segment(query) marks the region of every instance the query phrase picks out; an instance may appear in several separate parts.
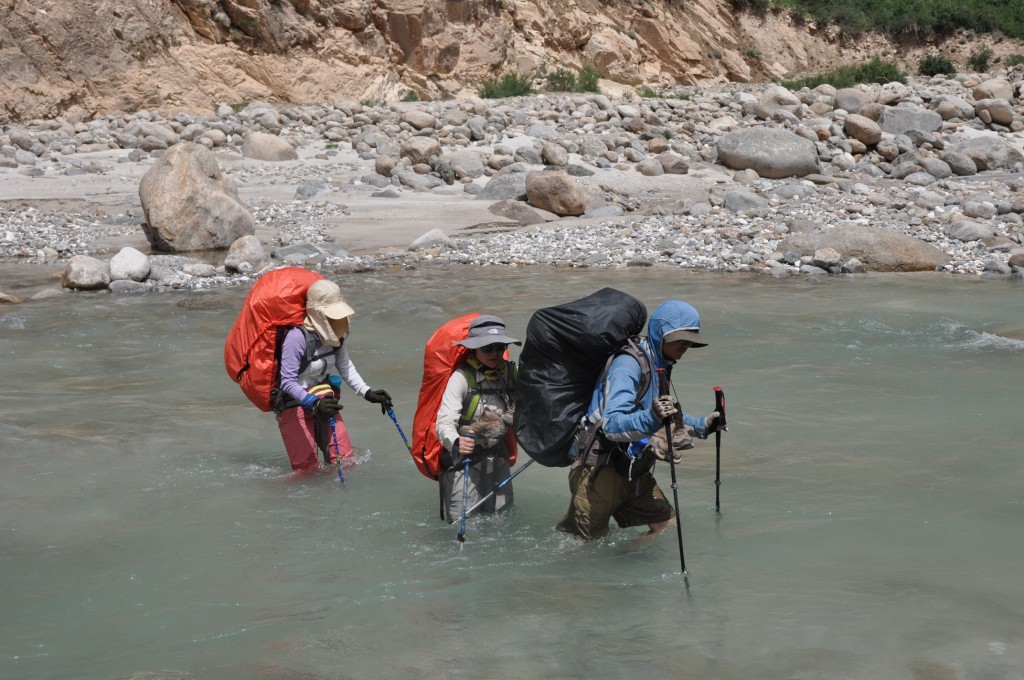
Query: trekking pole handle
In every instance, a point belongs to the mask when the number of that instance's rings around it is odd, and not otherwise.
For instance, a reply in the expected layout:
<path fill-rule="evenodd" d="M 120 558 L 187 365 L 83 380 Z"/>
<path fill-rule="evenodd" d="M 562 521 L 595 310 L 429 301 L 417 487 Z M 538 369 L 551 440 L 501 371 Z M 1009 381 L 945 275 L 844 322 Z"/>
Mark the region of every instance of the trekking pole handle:
<path fill-rule="evenodd" d="M 720 386 L 714 386 L 715 402 L 715 406 L 714 410 L 718 412 L 721 429 L 725 430 L 727 429 L 726 412 L 726 405 L 723 388 Z"/>

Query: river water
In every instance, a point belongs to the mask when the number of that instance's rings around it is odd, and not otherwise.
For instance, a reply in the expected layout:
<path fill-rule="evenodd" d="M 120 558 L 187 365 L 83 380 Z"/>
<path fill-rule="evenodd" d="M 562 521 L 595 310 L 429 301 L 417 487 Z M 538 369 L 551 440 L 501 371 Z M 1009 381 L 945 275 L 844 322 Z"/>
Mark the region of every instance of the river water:
<path fill-rule="evenodd" d="M 362 274 L 339 279 L 355 310 L 350 352 L 367 382 L 391 391 L 402 429 L 410 435 L 425 341 L 442 321 L 472 311 L 497 313 L 520 338 L 532 311 L 612 286 L 640 297 L 651 310 L 666 298 L 683 298 L 699 308 L 710 347 L 689 352 L 673 375 L 686 411 L 710 412 L 715 384 L 725 387 L 731 428 L 722 438 L 721 514 L 714 513 L 715 443 L 701 441 L 678 468 L 687 577 L 684 584 L 675 532 L 640 540 L 638 530 L 614 530 L 607 540 L 582 545 L 552 529 L 568 504 L 566 471 L 534 465 L 515 480 L 516 509 L 506 518 L 470 518 L 465 545 L 438 517 L 436 485 L 418 474 L 392 421 L 346 391 L 343 413 L 363 462 L 347 470 L 343 487 L 333 473 L 292 478 L 273 418 L 250 406 L 222 369 L 222 344 L 246 290 L 124 297 L 90 293 L 0 308 L 0 351 L 5 387 L 0 394 L 0 678 L 49 679 L 455 678 L 694 678 L 1019 679 L 1024 677 L 1024 430 L 1022 419 L 1024 289 L 1020 282 L 919 275 L 777 280 L 644 269 L 613 271 L 487 268 Z M 662 463 L 655 473 L 669 494 L 669 469 Z"/>

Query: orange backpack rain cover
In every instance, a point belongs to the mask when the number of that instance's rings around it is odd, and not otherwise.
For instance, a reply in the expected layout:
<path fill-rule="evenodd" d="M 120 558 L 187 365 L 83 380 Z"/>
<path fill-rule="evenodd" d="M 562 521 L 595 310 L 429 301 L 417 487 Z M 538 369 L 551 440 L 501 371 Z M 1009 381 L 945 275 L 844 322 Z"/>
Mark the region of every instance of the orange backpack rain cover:
<path fill-rule="evenodd" d="M 263 411 L 271 411 L 271 393 L 277 387 L 278 375 L 277 338 L 280 327 L 300 326 L 305 320 L 306 293 L 311 284 L 324 277 L 319 274 L 300 267 L 288 267 L 269 272 L 261 277 L 252 287 L 232 328 L 227 337 L 224 349 L 225 368 L 230 378 L 239 385 L 250 401 Z"/>
<path fill-rule="evenodd" d="M 434 332 L 426 344 L 424 352 L 424 364 L 423 377 L 414 418 L 412 448 L 412 457 L 419 471 L 430 479 L 438 480 L 440 476 L 442 446 L 436 435 L 436 418 L 448 380 L 460 362 L 464 360 L 469 350 L 461 345 L 452 344 L 467 338 L 470 322 L 480 314 L 472 313 L 447 322 Z M 515 463 L 517 450 L 513 431 L 510 427 L 506 434 L 506 441 L 510 454 L 510 464 Z"/>

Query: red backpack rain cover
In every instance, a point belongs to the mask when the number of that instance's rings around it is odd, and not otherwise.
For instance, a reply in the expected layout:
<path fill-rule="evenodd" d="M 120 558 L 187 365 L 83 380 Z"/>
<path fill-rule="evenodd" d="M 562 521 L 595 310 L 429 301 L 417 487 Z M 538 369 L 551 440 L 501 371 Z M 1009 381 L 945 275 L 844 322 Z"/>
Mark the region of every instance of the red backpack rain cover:
<path fill-rule="evenodd" d="M 480 314 L 472 313 L 447 322 L 434 332 L 425 345 L 423 377 L 414 418 L 412 448 L 412 457 L 419 471 L 430 479 L 438 480 L 440 476 L 442 446 L 436 435 L 436 418 L 448 380 L 460 362 L 464 360 L 469 351 L 465 346 L 452 344 L 467 338 L 470 322 Z M 515 463 L 517 450 L 513 429 L 509 428 L 506 434 L 506 441 L 510 454 L 510 465 Z"/>
<path fill-rule="evenodd" d="M 278 385 L 278 359 L 276 355 L 278 330 L 284 326 L 299 326 L 304 322 L 306 293 L 311 284 L 324 277 L 319 274 L 300 267 L 288 267 L 269 272 L 261 277 L 252 287 L 232 328 L 227 337 L 224 349 L 225 368 L 230 378 L 239 385 L 250 401 L 263 411 L 271 411 L 271 393 Z"/>

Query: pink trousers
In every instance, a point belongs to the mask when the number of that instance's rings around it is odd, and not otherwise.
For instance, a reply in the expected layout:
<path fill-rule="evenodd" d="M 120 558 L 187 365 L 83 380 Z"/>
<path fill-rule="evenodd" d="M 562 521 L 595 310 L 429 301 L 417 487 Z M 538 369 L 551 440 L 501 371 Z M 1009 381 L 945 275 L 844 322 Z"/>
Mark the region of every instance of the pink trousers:
<path fill-rule="evenodd" d="M 353 448 L 345 425 L 339 414 L 335 416 L 335 425 L 333 434 L 327 417 L 319 416 L 320 426 L 316 427 L 317 416 L 306 412 L 303 408 L 297 406 L 282 411 L 277 417 L 279 429 L 293 470 L 306 472 L 315 471 L 320 467 L 319 449 L 325 448 L 329 451 L 331 464 L 336 463 L 339 458 L 344 459 L 353 455 Z"/>

